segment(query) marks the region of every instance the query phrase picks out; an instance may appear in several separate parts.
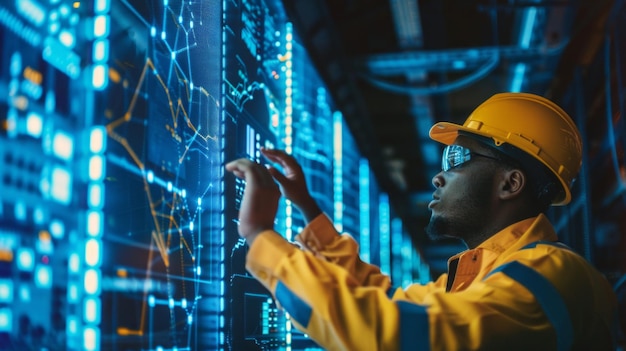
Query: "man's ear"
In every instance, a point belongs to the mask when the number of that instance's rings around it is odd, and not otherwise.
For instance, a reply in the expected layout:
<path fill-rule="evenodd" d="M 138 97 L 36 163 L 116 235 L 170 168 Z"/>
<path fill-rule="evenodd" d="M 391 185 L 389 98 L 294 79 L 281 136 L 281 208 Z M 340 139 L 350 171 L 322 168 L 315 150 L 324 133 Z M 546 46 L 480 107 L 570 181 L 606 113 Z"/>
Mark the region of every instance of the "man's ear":
<path fill-rule="evenodd" d="M 520 196 L 524 189 L 527 181 L 526 176 L 521 170 L 517 169 L 511 169 L 509 170 L 505 170 L 503 171 L 499 189 L 499 197 L 504 200 L 511 199 Z"/>

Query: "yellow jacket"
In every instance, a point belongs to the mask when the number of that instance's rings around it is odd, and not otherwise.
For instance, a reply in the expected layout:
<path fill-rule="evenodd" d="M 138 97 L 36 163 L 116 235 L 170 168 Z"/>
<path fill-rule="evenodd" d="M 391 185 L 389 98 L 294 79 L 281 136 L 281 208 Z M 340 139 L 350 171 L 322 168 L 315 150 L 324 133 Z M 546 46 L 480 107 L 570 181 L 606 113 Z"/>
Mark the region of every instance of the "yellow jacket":
<path fill-rule="evenodd" d="M 294 325 L 328 350 L 514 350 L 610 350 L 612 346 L 612 323 L 615 317 L 616 299 L 607 281 L 585 259 L 558 243 L 556 234 L 545 216 L 526 219 L 510 226 L 488 239 L 475 249 L 465 251 L 449 259 L 449 273 L 426 285 L 415 284 L 404 288 L 393 289 L 390 281 L 377 267 L 361 261 L 358 255 L 358 244 L 347 234 L 339 235 L 326 215 L 319 215 L 295 238 L 305 250 L 300 249 L 273 231 L 262 232 L 252 244 L 247 255 L 247 270 L 274 294 L 278 304 L 288 312 Z"/>

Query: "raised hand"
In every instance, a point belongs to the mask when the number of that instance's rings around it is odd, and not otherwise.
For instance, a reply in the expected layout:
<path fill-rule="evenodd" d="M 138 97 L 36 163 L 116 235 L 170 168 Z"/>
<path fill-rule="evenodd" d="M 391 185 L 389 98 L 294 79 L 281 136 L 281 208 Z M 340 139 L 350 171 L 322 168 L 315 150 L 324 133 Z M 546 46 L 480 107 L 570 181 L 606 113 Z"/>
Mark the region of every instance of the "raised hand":
<path fill-rule="evenodd" d="M 300 165 L 293 156 L 286 154 L 283 150 L 268 149 L 262 148 L 261 153 L 269 160 L 280 165 L 284 172 L 284 174 L 274 167 L 269 167 L 269 172 L 280 185 L 280 190 L 285 197 L 289 200 L 301 211 L 308 223 L 322 212 L 317 203 L 313 198 L 310 193 L 307 186 L 305 176 Z"/>
<path fill-rule="evenodd" d="M 266 167 L 244 158 L 229 162 L 226 166 L 226 170 L 231 172 L 236 176 L 245 180 L 246 184 L 243 195 L 239 212 L 239 225 L 238 230 L 241 237 L 245 238 L 249 245 L 253 242 L 257 235 L 263 231 L 268 230 L 273 230 L 276 215 L 278 207 L 278 202 L 281 195 L 279 188 L 274 179 Z"/>

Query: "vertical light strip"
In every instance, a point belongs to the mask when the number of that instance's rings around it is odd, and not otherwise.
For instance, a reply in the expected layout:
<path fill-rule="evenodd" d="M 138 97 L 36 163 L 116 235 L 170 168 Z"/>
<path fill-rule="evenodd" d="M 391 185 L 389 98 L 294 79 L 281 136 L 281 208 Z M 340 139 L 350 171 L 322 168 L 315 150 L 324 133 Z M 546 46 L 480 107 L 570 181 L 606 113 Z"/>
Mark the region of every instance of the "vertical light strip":
<path fill-rule="evenodd" d="M 394 217 L 396 218 L 391 219 L 391 279 L 397 286 L 398 282 L 403 283 L 403 268 L 402 261 L 403 257 L 402 253 L 403 245 L 402 224 L 400 218 Z"/>
<path fill-rule="evenodd" d="M 333 193 L 334 223 L 338 232 L 343 232 L 343 168 L 342 155 L 343 151 L 342 134 L 343 130 L 342 125 L 342 114 L 339 112 L 335 112 L 333 116 Z"/>
<path fill-rule="evenodd" d="M 293 74 L 293 29 L 292 24 L 288 22 L 285 27 L 285 69 L 285 112 L 284 135 L 285 152 L 289 154 L 293 154 L 293 82 L 292 78 Z M 293 210 L 291 201 L 286 200 L 285 211 L 286 215 L 285 220 L 286 225 L 285 232 L 285 236 L 288 240 L 292 240 L 293 232 L 292 224 L 293 220 L 292 216 Z M 291 347 L 289 342 L 288 347 Z"/>
<path fill-rule="evenodd" d="M 400 230 L 402 238 L 401 258 L 402 270 L 402 286 L 405 287 L 409 285 L 413 282 L 413 275 L 414 257 L 413 253 L 414 251 L 411 238 L 406 232 L 402 226 Z"/>
<path fill-rule="evenodd" d="M 108 13 L 111 7 L 110 0 L 97 0 L 94 7 L 93 32 L 94 40 L 92 44 L 92 64 L 89 71 L 91 72 L 91 81 L 92 87 L 96 90 L 104 90 L 108 85 L 108 75 L 109 41 L 108 36 L 110 32 L 110 18 Z"/>
<path fill-rule="evenodd" d="M 380 264 L 381 272 L 390 276 L 391 270 L 391 253 L 390 216 L 389 200 L 387 194 L 381 194 L 379 197 L 379 205 L 380 227 L 379 239 L 380 259 Z"/>
<path fill-rule="evenodd" d="M 530 7 L 525 10 L 523 15 L 522 26 L 520 30 L 519 47 L 525 49 L 529 48 L 531 42 L 535 21 L 537 11 L 537 7 Z M 523 85 L 524 77 L 526 69 L 526 64 L 521 62 L 515 65 L 510 90 L 512 92 L 520 92 Z"/>
<path fill-rule="evenodd" d="M 293 44 L 293 29 L 291 23 L 286 23 L 285 46 L 285 56 L 286 58 L 285 63 L 286 67 L 285 74 L 285 123 L 284 127 L 285 141 L 284 139 L 285 146 L 285 150 L 288 154 L 292 154 L 293 150 L 293 137 L 292 133 L 293 129 L 293 104 L 292 100 L 293 88 L 293 82 L 292 78 L 293 74 L 293 50 L 292 52 Z"/>
<path fill-rule="evenodd" d="M 74 321 L 82 321 L 80 331 L 75 330 L 75 325 L 71 327 L 75 336 L 81 338 L 82 349 L 90 351 L 99 351 L 101 347 L 101 296 L 101 267 L 103 254 L 102 231 L 105 215 L 102 209 L 104 205 L 106 164 L 105 152 L 107 148 L 106 141 L 107 132 L 103 126 L 90 126 L 87 143 L 82 149 L 90 151 L 86 154 L 90 161 L 86 163 L 90 169 L 85 170 L 88 175 L 87 209 L 86 214 L 87 218 L 82 250 L 82 259 L 85 267 L 82 273 L 82 292 L 81 303 L 82 315 L 70 316 Z M 93 7 L 93 40 L 91 48 L 92 52 L 90 66 L 87 72 L 91 73 L 91 89 L 102 90 L 108 86 L 109 35 L 111 0 L 96 0 Z M 68 337 L 67 346 L 76 345 L 75 339 Z"/>
<path fill-rule="evenodd" d="M 359 239 L 360 249 L 360 257 L 366 262 L 371 262 L 370 249 L 371 251 L 370 244 L 371 237 L 370 226 L 370 173 L 369 163 L 366 158 L 361 158 L 359 164 L 359 215 L 360 235 Z"/>
<path fill-rule="evenodd" d="M 222 171 L 220 171 L 219 184 L 219 190 L 216 194 L 220 194 L 219 232 L 218 243 L 212 245 L 211 252 L 216 252 L 220 266 L 217 275 L 212 267 L 209 271 L 209 279 L 216 275 L 215 279 L 219 282 L 219 296 L 223 297 L 226 289 L 226 283 L 224 265 L 226 245 L 225 210 L 225 199 L 224 195 L 226 184 Z M 219 164 L 223 165 L 226 159 L 225 148 L 226 139 L 225 135 L 227 118 L 226 111 L 227 101 L 226 96 L 228 96 L 226 81 L 228 82 L 226 72 L 230 68 L 227 64 L 227 31 L 222 29 L 221 40 L 221 81 L 220 104 L 220 133 Z M 219 317 L 219 322 L 217 327 L 218 333 L 217 337 L 219 345 L 226 345 L 224 329 L 224 313 L 225 307 L 221 298 L 218 309 Z M 222 1 L 222 26 L 226 25 L 227 4 L 228 0 Z"/>
<path fill-rule="evenodd" d="M 254 159 L 255 153 L 255 135 L 256 133 L 252 126 L 248 125 L 246 125 L 246 153 L 249 159 Z"/>
<path fill-rule="evenodd" d="M 293 153 L 293 78 L 293 28 L 292 23 L 287 22 L 285 26 L 285 54 L 286 58 L 285 63 L 286 68 L 285 73 L 285 112 L 284 135 L 285 151 L 288 155 Z M 286 239 L 292 241 L 293 231 L 292 226 L 293 220 L 292 216 L 293 210 L 291 201 L 287 200 L 285 207 L 286 218 L 285 219 L 286 226 L 285 233 Z M 285 347 L 286 351 L 291 351 L 292 347 L 292 339 L 291 322 L 288 315 L 285 322 Z"/>
<path fill-rule="evenodd" d="M 92 189 L 86 194 L 88 207 L 86 214 L 86 230 L 83 245 L 84 245 L 82 254 L 85 269 L 83 273 L 82 319 L 83 323 L 82 334 L 82 345 L 85 350 L 100 350 L 100 329 L 101 315 L 100 282 L 102 274 L 100 268 L 103 256 L 102 231 L 105 215 L 103 211 L 105 189 L 104 178 L 106 171 L 106 164 L 104 154 L 106 150 L 106 129 L 102 126 L 95 126 L 89 129 L 87 144 L 83 149 L 90 151 L 87 157 L 91 159 L 97 158 L 103 160 L 99 165 L 102 176 L 96 177 L 89 177 L 88 189 Z M 91 162 L 89 162 L 89 169 L 85 172 L 92 173 Z"/>

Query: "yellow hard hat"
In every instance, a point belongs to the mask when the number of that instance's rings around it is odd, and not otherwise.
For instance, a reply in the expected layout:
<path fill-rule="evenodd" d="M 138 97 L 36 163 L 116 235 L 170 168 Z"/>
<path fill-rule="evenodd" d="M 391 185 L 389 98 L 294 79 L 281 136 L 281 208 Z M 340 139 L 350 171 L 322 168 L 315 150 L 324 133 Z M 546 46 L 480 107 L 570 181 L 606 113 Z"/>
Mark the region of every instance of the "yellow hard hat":
<path fill-rule="evenodd" d="M 498 147 L 506 143 L 530 155 L 548 168 L 560 181 L 563 191 L 552 201 L 552 205 L 564 205 L 570 202 L 571 198 L 570 187 L 581 166 L 582 160 L 582 142 L 580 134 L 576 126 L 566 112 L 553 102 L 541 96 L 527 93 L 499 93 L 486 100 L 471 113 L 462 126 L 453 123 L 443 122 L 436 123 L 430 130 L 430 137 L 434 140 L 449 145 L 453 143 L 459 132 L 469 133 L 493 139 L 495 146 Z"/>

